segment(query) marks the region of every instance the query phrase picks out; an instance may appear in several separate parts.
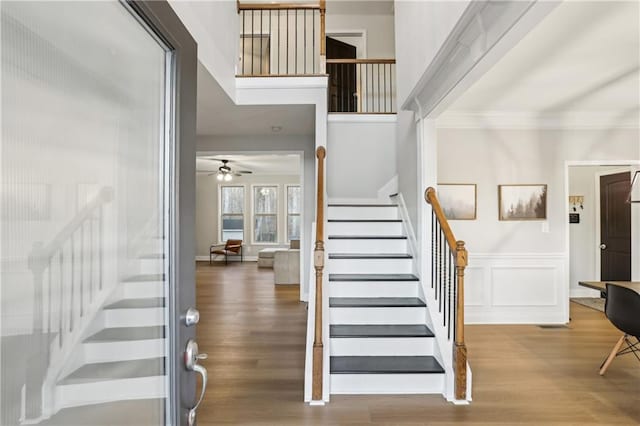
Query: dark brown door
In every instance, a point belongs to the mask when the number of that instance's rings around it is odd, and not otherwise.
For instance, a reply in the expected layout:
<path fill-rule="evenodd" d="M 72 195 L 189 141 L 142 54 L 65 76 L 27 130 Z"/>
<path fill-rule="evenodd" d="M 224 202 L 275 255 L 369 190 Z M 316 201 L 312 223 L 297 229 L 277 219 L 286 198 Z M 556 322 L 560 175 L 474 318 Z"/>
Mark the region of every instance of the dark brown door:
<path fill-rule="evenodd" d="M 356 92 L 356 64 L 327 64 L 327 71 L 329 75 L 329 112 L 355 112 L 357 103 Z M 327 59 L 356 59 L 356 47 L 335 39 L 328 37 L 326 39 L 326 53 Z"/>
<path fill-rule="evenodd" d="M 629 281 L 631 277 L 631 213 L 630 204 L 626 202 L 629 191 L 630 181 L 630 172 L 601 176 L 600 181 L 601 234 L 601 281 Z"/>

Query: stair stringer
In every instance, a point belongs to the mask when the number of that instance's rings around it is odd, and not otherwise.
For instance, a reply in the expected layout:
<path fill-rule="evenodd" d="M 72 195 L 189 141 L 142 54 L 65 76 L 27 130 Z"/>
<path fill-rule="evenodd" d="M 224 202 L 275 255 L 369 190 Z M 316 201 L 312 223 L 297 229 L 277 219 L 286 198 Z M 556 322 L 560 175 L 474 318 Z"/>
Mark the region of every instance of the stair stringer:
<path fill-rule="evenodd" d="M 443 326 L 443 313 L 439 311 L 439 305 L 434 296 L 434 290 L 431 286 L 430 281 L 420 278 L 420 289 L 423 299 L 427 306 L 427 324 L 431 329 L 435 336 L 435 354 L 436 358 L 441 364 L 445 371 L 445 388 L 443 394 L 446 400 L 455 404 L 465 404 L 471 401 L 472 377 L 472 372 L 469 364 L 467 361 L 467 400 L 460 401 L 455 399 L 455 373 L 453 367 L 453 351 L 454 341 L 448 337 L 448 330 L 446 326 Z M 421 269 L 424 273 L 426 269 L 427 274 L 421 276 L 431 276 L 430 265 L 424 265 Z"/>

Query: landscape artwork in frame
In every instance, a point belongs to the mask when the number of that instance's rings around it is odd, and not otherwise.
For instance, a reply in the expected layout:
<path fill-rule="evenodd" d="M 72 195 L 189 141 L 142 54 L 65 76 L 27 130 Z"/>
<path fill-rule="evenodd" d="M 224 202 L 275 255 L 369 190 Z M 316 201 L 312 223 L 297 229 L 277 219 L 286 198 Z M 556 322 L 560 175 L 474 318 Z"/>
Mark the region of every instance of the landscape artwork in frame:
<path fill-rule="evenodd" d="M 449 220 L 476 220 L 476 184 L 438 184 L 437 196 L 445 216 Z"/>
<path fill-rule="evenodd" d="M 526 184 L 524 185 L 499 185 L 499 219 L 505 221 L 534 220 L 545 220 L 547 215 L 547 185 L 543 184 Z"/>

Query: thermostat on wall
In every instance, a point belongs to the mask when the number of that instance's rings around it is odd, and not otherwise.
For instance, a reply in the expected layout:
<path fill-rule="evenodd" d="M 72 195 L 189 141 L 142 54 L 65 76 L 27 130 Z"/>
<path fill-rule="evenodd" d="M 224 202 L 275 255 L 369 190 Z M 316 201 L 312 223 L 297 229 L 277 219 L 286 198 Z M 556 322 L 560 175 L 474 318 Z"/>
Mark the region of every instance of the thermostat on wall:
<path fill-rule="evenodd" d="M 571 224 L 575 224 L 580 223 L 580 214 L 578 213 L 570 213 L 569 216 L 569 223 Z"/>

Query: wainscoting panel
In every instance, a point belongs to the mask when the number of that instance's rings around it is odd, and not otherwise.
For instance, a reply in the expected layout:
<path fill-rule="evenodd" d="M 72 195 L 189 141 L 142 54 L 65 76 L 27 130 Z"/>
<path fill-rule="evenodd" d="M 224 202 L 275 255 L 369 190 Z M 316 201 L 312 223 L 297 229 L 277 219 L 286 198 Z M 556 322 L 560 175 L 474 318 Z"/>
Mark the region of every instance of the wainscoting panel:
<path fill-rule="evenodd" d="M 533 253 L 529 254 L 488 253 L 476 254 L 470 253 L 465 282 L 465 315 L 467 324 L 562 324 L 568 322 L 568 288 L 565 277 L 566 265 L 566 256 L 562 253 L 551 253 L 547 254 Z"/>

